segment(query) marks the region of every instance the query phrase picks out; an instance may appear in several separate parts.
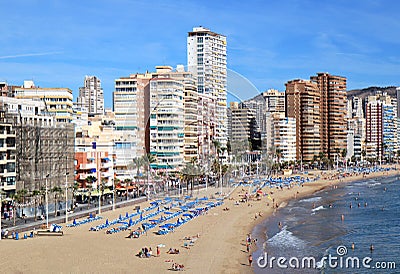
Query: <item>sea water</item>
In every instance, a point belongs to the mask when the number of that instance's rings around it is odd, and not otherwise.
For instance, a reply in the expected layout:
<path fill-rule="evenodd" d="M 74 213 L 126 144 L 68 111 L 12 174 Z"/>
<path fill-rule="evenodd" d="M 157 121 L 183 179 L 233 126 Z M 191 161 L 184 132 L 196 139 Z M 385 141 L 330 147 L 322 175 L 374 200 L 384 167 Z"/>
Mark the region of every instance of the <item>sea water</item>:
<path fill-rule="evenodd" d="M 395 176 L 353 182 L 335 189 L 327 188 L 308 197 L 291 201 L 285 208 L 281 208 L 272 216 L 256 227 L 252 233 L 258 240 L 257 245 L 258 249 L 253 255 L 254 273 L 396 273 L 400 273 L 400 179 Z M 315 259 L 315 268 L 309 266 L 312 262 L 311 258 Z M 271 257 L 276 257 L 271 263 Z M 385 269 L 378 269 L 378 267 L 385 267 Z"/>

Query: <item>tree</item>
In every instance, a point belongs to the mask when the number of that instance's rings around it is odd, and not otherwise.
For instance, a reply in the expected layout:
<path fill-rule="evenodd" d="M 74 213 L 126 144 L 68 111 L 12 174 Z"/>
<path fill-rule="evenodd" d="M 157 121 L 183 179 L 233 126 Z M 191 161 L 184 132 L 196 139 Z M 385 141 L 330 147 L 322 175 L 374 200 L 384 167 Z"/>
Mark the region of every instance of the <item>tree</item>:
<path fill-rule="evenodd" d="M 149 179 L 149 175 L 151 168 L 151 164 L 156 162 L 157 161 L 156 156 L 150 153 L 147 154 L 143 156 L 146 165 L 147 179 L 147 189 L 149 195 L 150 193 Z M 149 200 L 149 196 L 147 196 L 148 198 Z"/>
<path fill-rule="evenodd" d="M 76 201 L 75 202 L 76 197 L 75 193 L 76 193 L 79 187 L 79 183 L 75 181 L 74 181 L 72 193 L 72 197 L 71 210 L 75 209 L 74 208 L 75 203 Z"/>
<path fill-rule="evenodd" d="M 85 180 L 90 186 L 89 191 L 88 204 L 88 208 L 89 208 L 91 201 L 91 192 L 93 188 L 93 182 L 94 184 L 97 180 L 97 178 L 92 175 L 89 175 Z"/>
<path fill-rule="evenodd" d="M 282 150 L 278 148 L 276 150 L 277 163 L 281 163 L 280 162 L 282 155 Z"/>
<path fill-rule="evenodd" d="M 221 151 L 221 144 L 218 140 L 214 139 L 212 142 L 214 146 L 215 152 L 215 154 L 219 160 L 219 154 Z"/>
<path fill-rule="evenodd" d="M 34 200 L 34 219 L 36 222 L 37 218 L 37 198 L 41 196 L 41 191 L 39 190 L 33 190 L 31 194 L 31 195 Z"/>
<path fill-rule="evenodd" d="M 345 148 L 343 149 L 341 154 L 342 158 L 345 158 L 347 155 L 347 149 Z"/>
<path fill-rule="evenodd" d="M 361 152 L 362 158 L 362 162 L 365 158 L 366 154 L 366 150 L 364 148 Z"/>
<path fill-rule="evenodd" d="M 51 190 L 54 194 L 54 215 L 56 218 L 57 214 L 57 204 L 60 196 L 63 191 L 61 187 L 59 186 L 54 186 L 52 190 Z"/>
<path fill-rule="evenodd" d="M 17 191 L 17 193 L 19 197 L 21 203 L 24 204 L 25 202 L 25 198 L 28 193 L 29 192 L 25 189 L 21 189 Z M 23 210 L 24 208 L 24 206 L 21 206 L 21 216 L 25 215 L 24 214 Z"/>
<path fill-rule="evenodd" d="M 145 166 L 146 164 L 146 159 L 143 155 L 143 157 L 137 157 L 133 159 L 133 167 L 136 168 L 136 178 L 137 196 L 139 196 L 139 182 L 140 172 L 140 168 Z"/>
<path fill-rule="evenodd" d="M 181 177 L 183 181 L 187 183 L 186 184 L 187 191 L 189 191 L 189 184 L 192 192 L 193 191 L 194 185 L 195 180 L 199 178 L 203 173 L 200 167 L 197 163 L 196 158 L 195 160 L 191 160 L 191 162 L 188 162 L 181 171 Z"/>

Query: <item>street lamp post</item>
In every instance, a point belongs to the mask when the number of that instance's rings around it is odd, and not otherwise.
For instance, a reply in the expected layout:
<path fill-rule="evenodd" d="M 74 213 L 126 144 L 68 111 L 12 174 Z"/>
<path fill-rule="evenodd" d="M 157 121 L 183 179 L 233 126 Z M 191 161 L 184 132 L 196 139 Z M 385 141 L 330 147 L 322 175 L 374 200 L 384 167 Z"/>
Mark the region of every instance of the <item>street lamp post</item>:
<path fill-rule="evenodd" d="M 101 190 L 100 181 L 98 184 L 98 191 L 99 197 L 98 202 L 99 200 L 98 209 L 98 213 L 100 216 L 101 212 Z"/>
<path fill-rule="evenodd" d="M 50 174 L 47 174 L 45 180 L 45 193 L 46 209 L 46 228 L 50 227 L 49 226 L 48 208 L 48 178 Z"/>
<path fill-rule="evenodd" d="M 2 211 L 2 194 L 0 191 L 0 241 L 2 237 L 1 232 L 2 232 L 1 225 Z"/>
<path fill-rule="evenodd" d="M 220 176 L 220 194 L 222 197 L 222 180 L 223 182 L 222 173 L 222 160 L 220 160 L 219 170 Z"/>
<path fill-rule="evenodd" d="M 113 203 L 112 210 L 115 211 L 115 186 L 114 179 L 111 179 L 113 188 Z"/>
<path fill-rule="evenodd" d="M 65 213 L 65 222 L 67 225 L 68 219 L 68 199 L 67 195 L 68 191 L 68 178 L 69 172 L 66 172 L 65 177 L 65 208 L 66 212 Z"/>

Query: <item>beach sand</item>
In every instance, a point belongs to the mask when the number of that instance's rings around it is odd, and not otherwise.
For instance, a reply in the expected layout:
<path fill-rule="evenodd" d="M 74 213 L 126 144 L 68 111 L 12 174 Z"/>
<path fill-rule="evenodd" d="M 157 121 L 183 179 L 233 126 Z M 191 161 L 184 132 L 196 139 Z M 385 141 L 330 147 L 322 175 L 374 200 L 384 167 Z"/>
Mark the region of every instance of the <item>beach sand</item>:
<path fill-rule="evenodd" d="M 247 190 L 242 191 L 242 187 L 237 187 L 223 205 L 209 210 L 207 214 L 198 217 L 180 227 L 173 232 L 166 235 L 157 235 L 153 233 L 155 229 L 137 239 L 126 238 L 130 231 L 121 232 L 109 235 L 103 230 L 95 232 L 88 231 L 90 227 L 104 222 L 107 217 L 110 221 L 122 214 L 135 212 L 132 206 L 102 213 L 103 219 L 74 228 L 63 228 L 64 236 L 39 236 L 18 241 L 9 239 L 0 241 L 1 253 L 1 273 L 169 273 L 173 262 L 184 264 L 184 270 L 189 273 L 252 273 L 253 269 L 249 265 L 245 242 L 246 236 L 256 225 L 274 212 L 272 201 L 265 196 L 259 201 L 251 201 L 247 203 L 234 204 Z M 337 180 L 320 180 L 283 190 L 273 189 L 267 191 L 273 191 L 272 197 L 279 206 L 284 206 L 291 199 L 298 199 L 325 188 L 329 188 L 337 184 L 345 183 L 351 180 L 362 180 L 364 176 L 360 175 Z M 135 256 L 143 246 L 151 247 L 155 256 L 158 244 L 163 244 L 160 257 L 142 258 Z M 183 247 L 185 237 L 200 235 L 190 248 Z M 398 171 L 371 173 L 367 178 L 396 175 Z M 165 253 L 170 247 L 180 249 L 180 254 L 174 255 Z M 199 196 L 209 195 L 220 190 L 209 188 L 207 193 L 200 191 Z M 140 205 L 142 208 L 148 206 L 147 202 Z M 254 218 L 261 211 L 262 217 Z M 223 211 L 227 206 L 229 211 Z"/>

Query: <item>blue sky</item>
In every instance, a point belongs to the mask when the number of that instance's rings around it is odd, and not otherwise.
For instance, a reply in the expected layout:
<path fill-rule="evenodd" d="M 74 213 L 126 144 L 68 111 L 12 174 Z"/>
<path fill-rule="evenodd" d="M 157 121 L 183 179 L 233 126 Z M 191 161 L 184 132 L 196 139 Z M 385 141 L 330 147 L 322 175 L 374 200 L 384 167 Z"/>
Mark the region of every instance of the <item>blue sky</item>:
<path fill-rule="evenodd" d="M 308 79 L 310 75 L 323 71 L 348 77 L 348 89 L 361 88 L 373 85 L 380 86 L 399 85 L 400 67 L 400 21 L 398 17 L 400 2 L 388 0 L 377 1 L 369 0 L 355 0 L 315 1 L 299 0 L 261 1 L 250 0 L 246 1 L 182 1 L 80 0 L 48 1 L 34 0 L 4 1 L 0 5 L 1 14 L 0 33 L 0 80 L 6 80 L 9 84 L 20 85 L 27 79 L 33 79 L 37 85 L 44 87 L 67 87 L 73 90 L 76 97 L 85 75 L 97 75 L 101 80 L 105 93 L 106 107 L 111 107 L 114 79 L 138 72 L 153 71 L 156 65 L 169 65 L 186 64 L 186 42 L 187 32 L 200 25 L 227 36 L 230 98 L 247 99 L 266 89 L 273 88 L 283 91 L 285 82 L 297 78 Z"/>

